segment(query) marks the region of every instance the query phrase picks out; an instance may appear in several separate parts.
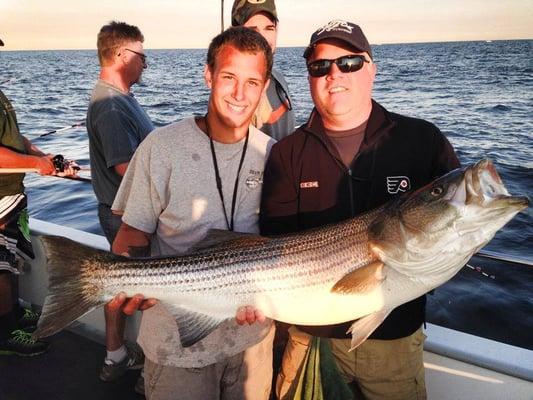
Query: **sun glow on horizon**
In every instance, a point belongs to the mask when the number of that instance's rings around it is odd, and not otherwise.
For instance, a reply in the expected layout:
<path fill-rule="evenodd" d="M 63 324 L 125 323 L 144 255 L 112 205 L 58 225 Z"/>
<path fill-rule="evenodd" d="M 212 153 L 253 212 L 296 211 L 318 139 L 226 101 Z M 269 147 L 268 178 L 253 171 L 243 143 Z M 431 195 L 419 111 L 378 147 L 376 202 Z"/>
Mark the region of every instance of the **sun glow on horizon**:
<path fill-rule="evenodd" d="M 529 0 L 471 0 L 467 2 L 456 0 L 445 2 L 416 0 L 410 1 L 379 0 L 370 4 L 356 4 L 352 2 L 337 0 L 328 1 L 326 9 L 323 2 L 316 0 L 303 1 L 277 0 L 276 5 L 280 22 L 278 42 L 279 47 L 305 46 L 312 32 L 331 19 L 342 18 L 359 23 L 372 44 L 485 40 L 533 39 L 533 8 Z M 96 45 L 96 35 L 101 26 L 111 20 L 121 20 L 138 26 L 145 35 L 145 47 L 149 49 L 173 48 L 205 48 L 212 37 L 220 31 L 220 0 L 202 0 L 201 6 L 184 0 L 156 0 L 149 3 L 136 0 L 94 1 L 90 3 L 61 0 L 50 0 L 46 3 L 35 0 L 0 0 L 0 38 L 6 43 L 2 50 L 25 50 L 94 49 Z M 232 1 L 225 1 L 224 17 L 225 27 L 229 26 Z"/>

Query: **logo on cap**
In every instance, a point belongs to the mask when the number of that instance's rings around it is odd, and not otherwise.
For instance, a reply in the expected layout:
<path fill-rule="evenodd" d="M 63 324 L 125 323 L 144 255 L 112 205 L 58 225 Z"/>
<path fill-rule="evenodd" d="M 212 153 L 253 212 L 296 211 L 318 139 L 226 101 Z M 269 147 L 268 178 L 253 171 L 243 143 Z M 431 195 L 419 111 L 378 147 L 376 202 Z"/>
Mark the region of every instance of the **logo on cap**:
<path fill-rule="evenodd" d="M 411 189 L 411 186 L 409 178 L 405 176 L 392 176 L 386 178 L 387 184 L 387 189 L 388 193 L 392 194 L 396 194 L 399 192 L 405 192 Z"/>
<path fill-rule="evenodd" d="M 249 2 L 247 3 L 254 4 L 262 4 L 266 2 L 266 0 L 246 0 Z"/>
<path fill-rule="evenodd" d="M 336 31 L 341 31 L 350 34 L 352 33 L 353 27 L 349 22 L 341 20 L 333 20 L 328 23 L 319 29 L 316 33 L 317 36 L 320 35 L 325 32 Z"/>

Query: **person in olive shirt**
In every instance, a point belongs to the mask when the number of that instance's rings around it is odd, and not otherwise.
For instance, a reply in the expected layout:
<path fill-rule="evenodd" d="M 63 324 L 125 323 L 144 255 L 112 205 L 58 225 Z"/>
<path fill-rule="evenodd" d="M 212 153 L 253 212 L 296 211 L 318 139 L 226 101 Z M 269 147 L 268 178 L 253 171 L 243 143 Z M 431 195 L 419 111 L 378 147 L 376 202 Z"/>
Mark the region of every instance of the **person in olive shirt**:
<path fill-rule="evenodd" d="M 15 174 L 0 174 L 0 355 L 15 355 L 30 356 L 44 353 L 50 345 L 46 342 L 31 340 L 31 332 L 35 327 L 39 316 L 30 310 L 21 308 L 18 303 L 18 285 L 16 277 L 19 258 L 33 258 L 33 252 L 29 236 L 27 204 L 23 183 L 24 173 Z M 54 175 L 56 171 L 52 161 L 53 155 L 43 153 L 27 139 L 20 134 L 16 116 L 13 106 L 0 89 L 0 168 L 33 168 L 43 175 Z"/>

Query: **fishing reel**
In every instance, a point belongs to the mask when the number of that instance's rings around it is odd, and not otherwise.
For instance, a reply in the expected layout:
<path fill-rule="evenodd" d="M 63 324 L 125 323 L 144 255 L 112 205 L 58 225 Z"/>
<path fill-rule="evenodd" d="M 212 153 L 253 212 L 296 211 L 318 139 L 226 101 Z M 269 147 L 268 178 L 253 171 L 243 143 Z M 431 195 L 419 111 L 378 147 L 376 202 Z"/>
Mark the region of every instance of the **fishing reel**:
<path fill-rule="evenodd" d="M 53 156 L 52 161 L 56 170 L 56 172 L 64 172 L 66 168 L 72 168 L 77 171 L 81 170 L 80 169 L 80 168 L 75 162 L 70 160 L 67 160 L 60 154 Z"/>

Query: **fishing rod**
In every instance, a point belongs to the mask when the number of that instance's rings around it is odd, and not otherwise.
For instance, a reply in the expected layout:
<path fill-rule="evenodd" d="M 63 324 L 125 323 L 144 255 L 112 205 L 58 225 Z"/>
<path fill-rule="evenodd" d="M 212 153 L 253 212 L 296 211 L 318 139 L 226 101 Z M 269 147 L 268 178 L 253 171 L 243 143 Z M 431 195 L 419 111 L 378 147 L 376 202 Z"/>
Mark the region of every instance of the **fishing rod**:
<path fill-rule="evenodd" d="M 34 168 L 0 168 L 0 174 L 23 173 L 38 173 L 40 169 Z M 57 178 L 74 180 L 91 183 L 92 182 L 90 178 L 83 177 L 75 175 L 73 176 L 48 175 L 47 175 L 44 176 L 49 176 Z M 84 168 L 80 170 L 90 170 L 85 168 Z"/>
<path fill-rule="evenodd" d="M 0 168 L 0 174 L 24 173 L 34 173 L 32 172 L 38 173 L 40 170 L 37 168 Z M 90 171 L 90 167 L 80 167 L 78 168 L 74 168 L 78 171 Z"/>
<path fill-rule="evenodd" d="M 72 125 L 62 128 L 55 130 L 50 131 L 39 135 L 38 137 L 43 137 L 56 133 L 72 129 L 73 128 L 85 126 L 85 121 L 81 121 Z"/>
<path fill-rule="evenodd" d="M 225 31 L 224 30 L 224 0 L 221 0 L 221 32 Z"/>
<path fill-rule="evenodd" d="M 90 167 L 80 166 L 75 163 L 75 162 L 67 160 L 60 154 L 53 157 L 52 161 L 54 165 L 56 172 L 63 173 L 65 169 L 70 167 L 76 171 L 90 171 Z M 17 173 L 38 173 L 40 170 L 37 168 L 33 168 L 30 167 L 26 168 L 0 168 L 0 174 Z M 51 176 L 59 178 L 75 180 L 86 182 L 91 182 L 91 179 L 75 175 L 62 176 L 60 175 L 45 175 L 47 176 Z"/>

